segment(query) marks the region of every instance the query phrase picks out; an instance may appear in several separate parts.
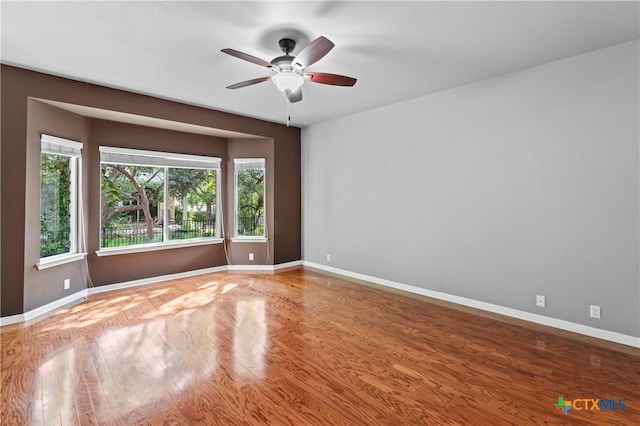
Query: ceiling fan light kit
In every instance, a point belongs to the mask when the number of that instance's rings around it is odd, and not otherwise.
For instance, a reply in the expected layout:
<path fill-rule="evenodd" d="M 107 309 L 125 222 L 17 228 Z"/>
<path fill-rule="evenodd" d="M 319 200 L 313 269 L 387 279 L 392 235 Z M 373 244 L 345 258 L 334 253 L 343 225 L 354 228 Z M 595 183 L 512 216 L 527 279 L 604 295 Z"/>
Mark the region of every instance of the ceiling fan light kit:
<path fill-rule="evenodd" d="M 269 62 L 248 54 L 229 48 L 221 50 L 222 52 L 249 62 L 272 69 L 274 74 L 270 77 L 261 77 L 227 86 L 228 89 L 235 89 L 252 85 L 271 79 L 275 86 L 284 94 L 288 103 L 298 102 L 302 100 L 302 92 L 301 87 L 306 80 L 315 83 L 338 86 L 353 86 L 357 82 L 355 78 L 334 74 L 313 72 L 305 73 L 306 68 L 323 58 L 335 45 L 326 37 L 320 36 L 308 44 L 294 57 L 289 54 L 295 49 L 296 41 L 285 37 L 279 41 L 279 45 L 284 54 L 275 58 Z"/>
<path fill-rule="evenodd" d="M 300 88 L 304 82 L 304 78 L 300 75 L 294 72 L 290 71 L 281 71 L 276 73 L 270 78 L 273 82 L 280 91 L 286 94 L 287 91 L 294 92 Z"/>

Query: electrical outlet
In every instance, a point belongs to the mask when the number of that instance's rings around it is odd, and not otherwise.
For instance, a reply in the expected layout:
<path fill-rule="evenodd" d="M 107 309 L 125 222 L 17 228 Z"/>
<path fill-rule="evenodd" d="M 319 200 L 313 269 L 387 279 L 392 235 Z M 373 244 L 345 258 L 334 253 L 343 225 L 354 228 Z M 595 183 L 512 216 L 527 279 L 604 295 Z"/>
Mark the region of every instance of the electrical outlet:
<path fill-rule="evenodd" d="M 590 317 L 593 318 L 600 319 L 601 317 L 601 310 L 600 306 L 594 305 L 590 305 Z"/>
<path fill-rule="evenodd" d="M 249 260 L 252 261 L 254 260 L 254 255 L 253 253 L 249 253 Z"/>
<path fill-rule="evenodd" d="M 544 295 L 537 295 L 536 298 L 536 306 L 541 307 L 545 307 L 546 305 L 546 299 Z"/>
<path fill-rule="evenodd" d="M 64 290 L 66 290 L 70 288 L 70 279 L 65 279 L 64 282 Z"/>
<path fill-rule="evenodd" d="M 329 254 L 327 254 L 326 257 L 327 262 L 330 262 L 331 260 L 331 255 Z"/>

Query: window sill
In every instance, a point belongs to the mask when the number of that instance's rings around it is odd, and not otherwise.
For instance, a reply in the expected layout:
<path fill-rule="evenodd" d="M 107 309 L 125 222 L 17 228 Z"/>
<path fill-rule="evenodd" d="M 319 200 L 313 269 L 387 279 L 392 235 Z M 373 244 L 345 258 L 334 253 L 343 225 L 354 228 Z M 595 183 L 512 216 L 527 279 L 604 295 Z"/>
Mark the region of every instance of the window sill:
<path fill-rule="evenodd" d="M 76 253 L 72 254 L 67 254 L 59 255 L 41 259 L 36 265 L 37 269 L 40 270 L 46 269 L 77 261 L 82 260 L 86 257 L 86 253 Z"/>
<path fill-rule="evenodd" d="M 95 252 L 98 257 L 126 254 L 145 252 L 188 247 L 215 244 L 219 244 L 224 241 L 220 238 L 210 238 L 206 239 L 160 243 L 154 243 L 123 247 L 103 248 Z"/>
<path fill-rule="evenodd" d="M 267 238 L 261 237 L 234 237 L 236 238 L 231 238 L 231 242 L 240 242 L 245 243 L 243 242 L 250 243 L 262 243 L 267 242 Z"/>

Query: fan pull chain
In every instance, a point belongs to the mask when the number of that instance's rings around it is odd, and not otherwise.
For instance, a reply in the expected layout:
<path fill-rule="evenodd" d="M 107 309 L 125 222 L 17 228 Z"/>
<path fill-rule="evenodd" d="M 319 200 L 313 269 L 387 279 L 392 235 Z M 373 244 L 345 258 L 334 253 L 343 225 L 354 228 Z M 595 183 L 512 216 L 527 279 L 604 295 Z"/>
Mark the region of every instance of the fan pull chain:
<path fill-rule="evenodd" d="M 289 93 L 288 92 L 285 96 L 285 101 L 287 106 L 286 111 L 287 115 L 286 126 L 289 127 L 290 121 L 290 100 L 289 102 L 290 91 L 288 91 Z"/>

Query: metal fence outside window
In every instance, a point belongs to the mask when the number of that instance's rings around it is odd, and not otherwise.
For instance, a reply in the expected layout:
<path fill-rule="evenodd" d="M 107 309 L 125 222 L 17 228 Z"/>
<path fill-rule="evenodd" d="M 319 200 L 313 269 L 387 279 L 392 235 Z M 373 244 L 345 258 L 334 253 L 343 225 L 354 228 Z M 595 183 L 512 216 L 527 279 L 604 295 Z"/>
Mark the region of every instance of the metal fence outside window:
<path fill-rule="evenodd" d="M 237 218 L 237 232 L 239 236 L 260 236 L 264 235 L 264 215 L 257 218 L 253 216 L 241 216 Z"/>
<path fill-rule="evenodd" d="M 127 223 L 107 226 L 102 229 L 101 240 L 101 248 L 135 245 L 163 241 L 163 223 L 154 223 L 153 230 L 153 237 L 149 239 L 146 223 Z M 179 240 L 183 239 L 216 237 L 215 219 L 209 220 L 177 220 L 168 222 L 168 226 L 169 240 Z"/>

